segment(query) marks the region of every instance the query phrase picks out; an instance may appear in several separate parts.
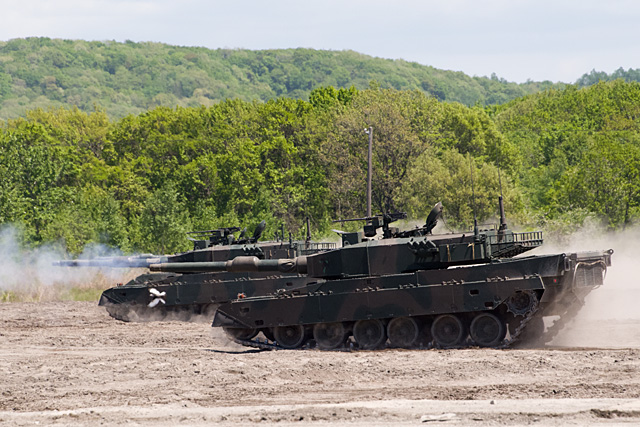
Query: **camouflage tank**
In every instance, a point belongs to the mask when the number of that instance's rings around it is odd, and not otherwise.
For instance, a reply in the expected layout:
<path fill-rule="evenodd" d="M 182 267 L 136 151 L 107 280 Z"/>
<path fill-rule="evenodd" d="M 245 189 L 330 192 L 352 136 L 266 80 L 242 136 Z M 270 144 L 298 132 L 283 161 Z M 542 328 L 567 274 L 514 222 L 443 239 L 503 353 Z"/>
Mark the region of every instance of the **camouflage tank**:
<path fill-rule="evenodd" d="M 235 272 L 201 273 L 184 269 L 180 271 L 170 271 L 146 273 L 139 276 L 125 284 L 120 284 L 104 291 L 99 301 L 99 306 L 104 306 L 112 317 L 124 321 L 147 320 L 160 320 L 171 314 L 175 320 L 189 320 L 191 315 L 212 315 L 219 302 L 237 298 L 238 294 L 253 295 L 257 292 L 248 279 L 267 278 L 271 273 L 255 272 Z M 163 263 L 167 265 L 199 265 L 197 263 L 228 260 L 241 256 L 249 256 L 264 260 L 296 257 L 336 248 L 336 244 L 312 242 L 307 232 L 307 240 L 283 240 L 285 230 L 281 230 L 275 241 L 259 241 L 265 228 L 265 221 L 259 224 L 251 237 L 245 237 L 246 229 L 241 231 L 238 227 L 233 227 L 191 232 L 194 250 L 174 255 L 162 255 L 144 254 L 126 257 L 104 257 L 85 260 L 71 260 L 57 261 L 53 265 L 73 267 L 130 268 L 148 268 L 152 264 Z M 224 287 L 215 286 L 221 282 L 227 283 Z M 239 231 L 240 235 L 236 238 L 234 233 Z"/>
<path fill-rule="evenodd" d="M 273 272 L 278 276 L 251 279 L 242 285 L 258 290 L 251 295 L 244 292 L 218 306 L 212 326 L 222 327 L 233 340 L 251 347 L 291 349 L 314 346 L 325 350 L 343 348 L 347 345 L 363 349 L 376 349 L 386 346 L 406 348 L 423 347 L 452 348 L 475 346 L 501 348 L 511 345 L 529 329 L 540 329 L 542 316 L 569 316 L 583 303 L 585 295 L 602 284 L 607 267 L 611 265 L 612 250 L 519 257 L 514 257 L 543 244 L 541 232 L 514 233 L 506 227 L 501 204 L 501 226 L 462 234 L 432 235 L 431 231 L 442 208 L 438 203 L 422 228 L 401 232 L 388 225 L 392 218 L 376 223 L 370 222 L 363 233 L 343 233 L 343 248 L 293 258 L 265 260 L 245 256 L 222 262 L 155 264 L 150 266 L 151 271 L 248 272 Z M 367 238 L 379 226 L 383 227 L 386 238 L 376 240 Z M 223 281 L 219 289 L 229 289 L 233 282 Z"/>

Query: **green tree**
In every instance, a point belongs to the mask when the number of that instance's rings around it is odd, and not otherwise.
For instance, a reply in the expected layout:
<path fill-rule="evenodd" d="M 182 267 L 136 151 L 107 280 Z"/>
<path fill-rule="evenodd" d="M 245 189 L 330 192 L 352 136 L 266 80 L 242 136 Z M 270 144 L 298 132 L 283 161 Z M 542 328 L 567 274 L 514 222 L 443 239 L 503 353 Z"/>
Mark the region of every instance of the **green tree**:
<path fill-rule="evenodd" d="M 632 139 L 621 134 L 596 137 L 589 143 L 589 149 L 580 162 L 568 170 L 558 182 L 556 193 L 558 211 L 563 212 L 579 209 L 584 209 L 604 219 L 610 228 L 625 227 L 634 219 L 638 218 L 638 207 L 640 203 L 640 140 L 637 136 Z"/>
<path fill-rule="evenodd" d="M 508 178 L 502 174 L 501 180 L 497 167 L 493 164 L 475 160 L 452 149 L 438 153 L 431 148 L 422 154 L 411 163 L 408 178 L 403 184 L 398 200 L 413 217 L 425 216 L 438 201 L 442 201 L 444 208 L 444 216 L 448 225 L 454 228 L 467 230 L 472 226 L 474 209 L 479 222 L 499 219 L 498 204 L 498 195 L 504 193 L 505 208 L 509 216 L 519 222 L 522 218 L 523 210 L 521 195 Z"/>
<path fill-rule="evenodd" d="M 339 217 L 360 216 L 365 212 L 368 138 L 364 131 L 368 127 L 373 127 L 373 164 L 372 201 L 376 209 L 386 212 L 394 211 L 398 209 L 395 199 L 397 192 L 406 176 L 408 163 L 423 152 L 435 138 L 437 118 L 439 114 L 438 102 L 417 92 L 403 92 L 376 88 L 358 92 L 346 109 L 337 112 L 333 128 L 328 133 L 326 142 L 322 148 L 321 158 L 331 179 L 328 184 L 332 196 L 334 209 Z"/>
<path fill-rule="evenodd" d="M 164 186 L 155 191 L 146 199 L 140 220 L 140 236 L 139 247 L 157 253 L 170 253 L 187 250 L 189 246 L 185 234 L 190 228 L 190 218 L 186 210 L 183 196 L 178 193 L 173 183 L 167 182 Z"/>

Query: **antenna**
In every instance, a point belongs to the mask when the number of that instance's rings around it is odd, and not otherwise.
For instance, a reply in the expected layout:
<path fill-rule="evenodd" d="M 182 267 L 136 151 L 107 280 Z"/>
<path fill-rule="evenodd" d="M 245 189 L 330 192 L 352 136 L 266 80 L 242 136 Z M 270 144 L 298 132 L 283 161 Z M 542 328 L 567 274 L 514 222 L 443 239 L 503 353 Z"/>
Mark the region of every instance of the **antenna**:
<path fill-rule="evenodd" d="M 503 194 L 501 179 L 501 171 L 499 157 L 497 160 L 498 173 L 499 177 L 499 183 L 500 195 L 502 198 Z"/>
<path fill-rule="evenodd" d="M 374 128 L 370 127 L 364 130 L 366 134 L 368 134 L 369 138 L 368 143 L 368 167 L 367 190 L 367 211 L 366 216 L 368 217 L 372 216 L 371 203 L 372 205 L 371 197 L 372 189 L 371 191 L 372 184 L 372 151 L 373 133 L 373 129 Z"/>
<path fill-rule="evenodd" d="M 501 179 L 501 172 L 500 163 L 498 157 L 498 168 L 499 182 L 500 192 L 499 201 L 500 221 L 499 232 L 503 234 L 507 227 L 505 213 L 503 199 L 503 193 Z"/>
<path fill-rule="evenodd" d="M 469 158 L 470 168 L 471 177 L 472 195 L 473 206 L 474 226 L 474 234 L 477 238 L 479 236 L 479 232 L 478 228 L 476 210 L 476 202 L 474 185 L 473 172 L 472 159 L 470 155 L 471 154 L 468 154 Z"/>

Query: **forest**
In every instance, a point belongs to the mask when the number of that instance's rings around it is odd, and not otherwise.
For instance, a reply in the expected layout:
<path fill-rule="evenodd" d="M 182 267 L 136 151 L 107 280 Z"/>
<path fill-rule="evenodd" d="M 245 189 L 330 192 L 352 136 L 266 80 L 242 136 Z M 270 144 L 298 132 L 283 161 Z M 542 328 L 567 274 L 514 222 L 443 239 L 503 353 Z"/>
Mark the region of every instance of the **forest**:
<path fill-rule="evenodd" d="M 88 245 L 101 244 L 127 252 L 169 253 L 189 249 L 186 231 L 239 225 L 251 228 L 264 219 L 268 225 L 266 236 L 272 236 L 282 225 L 296 236 L 302 236 L 306 217 L 311 220 L 313 237 L 330 236 L 333 219 L 364 216 L 366 208 L 366 154 L 368 138 L 363 129 L 373 127 L 374 152 L 373 198 L 374 212 L 406 211 L 413 220 L 423 222 L 431 207 L 440 200 L 445 207 L 445 223 L 450 229 L 469 230 L 475 212 L 480 222 L 496 221 L 498 195 L 504 194 L 509 224 L 525 229 L 540 228 L 565 233 L 591 220 L 611 229 L 623 229 L 640 218 L 640 84 L 619 79 L 583 87 L 568 85 L 519 97 L 503 104 L 467 106 L 459 102 L 446 102 L 421 90 L 400 90 L 372 82 L 366 88 L 323 86 L 311 90 L 307 99 L 282 96 L 264 101 L 233 98 L 197 106 L 157 107 L 115 119 L 99 106 L 88 112 L 75 107 L 29 109 L 24 116 L 0 121 L 0 224 L 18 229 L 25 248 L 55 242 L 76 255 Z"/>
<path fill-rule="evenodd" d="M 139 114 L 158 106 L 185 107 L 211 106 L 226 99 L 257 100 L 264 102 L 282 97 L 307 100 L 313 89 L 326 86 L 365 89 L 375 80 L 382 88 L 401 90 L 417 90 L 443 101 L 458 102 L 467 105 L 496 105 L 549 88 L 562 88 L 562 84 L 543 82 L 512 83 L 493 75 L 489 77 L 471 77 L 461 72 L 447 71 L 407 61 L 376 58 L 351 51 L 335 51 L 304 49 L 261 50 L 223 49 L 212 50 L 207 48 L 173 46 L 159 43 L 97 42 L 43 38 L 27 38 L 0 42 L 0 120 L 23 116 L 28 109 L 74 106 L 89 114 L 97 104 L 113 119 L 119 119 L 131 114 Z"/>

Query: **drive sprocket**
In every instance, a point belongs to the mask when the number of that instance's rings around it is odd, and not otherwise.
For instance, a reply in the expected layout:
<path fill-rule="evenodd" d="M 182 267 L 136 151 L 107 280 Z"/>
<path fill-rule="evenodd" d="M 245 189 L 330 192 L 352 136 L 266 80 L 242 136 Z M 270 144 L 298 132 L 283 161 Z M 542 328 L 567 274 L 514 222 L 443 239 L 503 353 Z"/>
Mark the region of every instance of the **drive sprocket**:
<path fill-rule="evenodd" d="M 539 301 L 537 293 L 530 290 L 523 290 L 516 292 L 508 298 L 506 302 L 507 310 L 515 316 L 526 316 L 537 308 Z"/>

